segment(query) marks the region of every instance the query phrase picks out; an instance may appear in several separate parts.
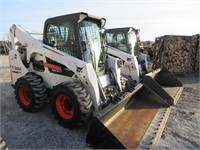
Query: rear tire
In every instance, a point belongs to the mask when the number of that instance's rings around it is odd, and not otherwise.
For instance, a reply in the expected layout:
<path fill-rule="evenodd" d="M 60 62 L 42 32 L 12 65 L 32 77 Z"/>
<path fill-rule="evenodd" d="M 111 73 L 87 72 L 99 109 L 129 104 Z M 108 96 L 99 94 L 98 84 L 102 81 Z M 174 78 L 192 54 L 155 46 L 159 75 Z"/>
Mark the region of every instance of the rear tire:
<path fill-rule="evenodd" d="M 23 77 L 19 78 L 16 83 L 15 93 L 17 101 L 17 102 L 22 109 L 27 112 L 33 112 L 38 111 L 44 106 L 47 95 L 46 94 L 46 88 L 41 77 L 35 74 L 28 74 Z"/>
<path fill-rule="evenodd" d="M 72 128 L 84 125 L 84 124 L 88 119 L 91 115 L 92 106 L 92 102 L 90 98 L 90 96 L 82 85 L 82 84 L 75 82 L 65 82 L 58 85 L 53 88 L 51 96 L 52 98 L 51 104 L 52 108 L 52 112 L 54 116 L 55 119 L 58 120 L 59 124 L 63 126 L 63 127 Z"/>

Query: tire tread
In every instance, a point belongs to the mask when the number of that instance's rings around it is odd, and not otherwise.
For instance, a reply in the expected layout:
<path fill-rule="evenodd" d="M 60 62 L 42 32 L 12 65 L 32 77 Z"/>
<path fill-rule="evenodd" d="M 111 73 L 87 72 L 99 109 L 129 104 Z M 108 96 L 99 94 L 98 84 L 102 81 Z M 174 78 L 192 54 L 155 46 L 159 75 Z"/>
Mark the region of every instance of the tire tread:
<path fill-rule="evenodd" d="M 33 94 L 34 99 L 31 100 L 34 101 L 34 105 L 29 108 L 24 107 L 20 102 L 20 99 L 18 94 L 16 90 L 18 89 L 15 89 L 14 94 L 15 92 L 15 97 L 17 100 L 18 105 L 19 103 L 20 109 L 21 107 L 24 111 L 31 112 L 35 112 L 41 110 L 43 107 L 44 106 L 47 95 L 46 92 L 46 88 L 41 77 L 35 74 L 31 73 L 28 74 L 22 77 L 17 80 L 16 85 L 19 84 L 23 83 L 27 83 L 31 89 Z"/>

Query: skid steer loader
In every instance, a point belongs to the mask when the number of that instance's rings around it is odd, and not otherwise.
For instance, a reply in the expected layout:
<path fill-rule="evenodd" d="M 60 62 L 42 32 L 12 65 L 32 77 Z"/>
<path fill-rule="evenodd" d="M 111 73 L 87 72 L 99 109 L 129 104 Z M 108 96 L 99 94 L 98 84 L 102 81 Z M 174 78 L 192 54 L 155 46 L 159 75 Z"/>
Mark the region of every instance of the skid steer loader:
<path fill-rule="evenodd" d="M 139 67 L 139 71 L 141 75 L 146 75 L 144 74 L 148 73 L 148 64 L 149 56 L 140 52 L 140 45 L 141 47 L 140 41 L 141 43 L 139 33 L 140 31 L 141 30 L 130 27 L 126 27 L 122 28 L 114 28 L 108 29 L 103 33 L 105 37 L 106 43 L 108 47 L 108 53 L 110 54 L 114 53 L 113 50 L 113 48 L 117 49 L 125 53 L 130 54 L 126 57 L 131 56 L 133 56 L 134 57 L 129 59 L 135 59 L 134 63 Z"/>
<path fill-rule="evenodd" d="M 126 76 L 121 76 L 121 69 L 123 66 L 123 60 L 107 54 L 100 35 L 99 30 L 104 27 L 106 19 L 81 12 L 47 19 L 44 25 L 43 40 L 42 42 L 34 38 L 26 31 L 21 27 L 17 25 L 13 25 L 10 29 L 10 34 L 12 45 L 9 55 L 12 84 L 15 90 L 17 102 L 24 111 L 31 112 L 39 111 L 44 105 L 49 97 L 51 98 L 51 106 L 54 117 L 63 127 L 72 128 L 85 124 L 90 117 L 93 116 L 90 128 L 86 138 L 87 143 L 97 148 L 133 148 L 137 146 L 160 107 L 168 107 L 174 103 L 173 99 L 167 95 L 163 95 L 163 90 L 158 94 L 153 91 L 151 85 L 152 80 L 158 90 L 161 83 L 167 86 L 182 86 L 182 84 L 166 70 L 154 74 L 155 78 L 153 79 L 147 76 L 146 79 L 150 84 L 138 84 L 136 87 L 133 83 L 133 79 Z M 166 75 L 170 76 L 174 82 L 164 80 Z M 137 128 L 142 127 L 138 133 Z M 130 144 L 126 145 L 128 138 Z M 158 80 L 158 85 L 154 80 Z M 123 135 L 126 129 L 126 133 Z"/>

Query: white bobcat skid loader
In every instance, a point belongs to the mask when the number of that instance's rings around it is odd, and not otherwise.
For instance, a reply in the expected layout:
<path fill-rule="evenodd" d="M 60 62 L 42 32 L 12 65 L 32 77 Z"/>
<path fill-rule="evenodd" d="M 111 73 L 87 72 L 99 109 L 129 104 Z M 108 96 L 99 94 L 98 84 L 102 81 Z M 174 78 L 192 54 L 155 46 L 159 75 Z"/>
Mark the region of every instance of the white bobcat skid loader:
<path fill-rule="evenodd" d="M 117 28 L 105 29 L 107 30 L 103 33 L 105 37 L 105 42 L 107 46 L 107 50 L 110 55 L 115 54 L 115 56 L 119 56 L 126 64 L 129 63 L 134 63 L 137 67 L 138 69 L 134 70 L 138 72 L 141 76 L 146 74 L 148 71 L 148 64 L 149 56 L 140 52 L 140 44 L 139 29 L 135 29 L 131 27 L 127 27 L 123 28 Z M 127 67 L 123 68 L 121 69 L 123 69 L 122 73 L 125 72 L 127 72 L 125 68 Z M 119 51 L 120 51 L 123 53 L 119 53 Z M 118 51 L 115 50 L 120 50 Z M 124 54 L 126 53 L 127 55 Z M 138 70 L 139 68 L 139 72 Z"/>
<path fill-rule="evenodd" d="M 51 102 L 52 112 L 54 116 L 63 127 L 73 128 L 82 125 L 93 115 L 93 120 L 86 141 L 90 145 L 95 146 L 95 142 L 89 138 L 102 130 L 98 129 L 92 132 L 96 128 L 95 119 L 99 121 L 97 125 L 111 124 L 111 117 L 117 119 L 116 115 L 121 112 L 125 112 L 122 116 L 129 120 L 129 124 L 121 122 L 124 126 L 136 126 L 131 120 L 136 117 L 134 112 L 131 111 L 131 116 L 126 115 L 127 111 L 122 111 L 128 109 L 135 110 L 132 106 L 137 106 L 134 96 L 143 101 L 137 101 L 141 106 L 150 107 L 151 105 L 168 106 L 172 104 L 170 100 L 165 99 L 154 92 L 144 84 L 140 84 L 135 87 L 131 78 L 126 76 L 121 76 L 121 69 L 123 66 L 122 59 L 106 54 L 105 48 L 103 47 L 99 31 L 105 24 L 105 19 L 90 15 L 86 13 L 74 13 L 76 14 L 65 15 L 47 19 L 44 26 L 43 40 L 42 42 L 35 39 L 20 26 L 14 25 L 10 28 L 10 34 L 12 42 L 12 47 L 9 53 L 12 84 L 15 89 L 15 93 L 18 104 L 25 111 L 30 112 L 39 111 L 45 104 L 47 97 L 51 97 Z M 147 117 L 150 123 L 154 115 Z M 145 133 L 148 126 L 147 124 L 142 132 Z M 97 138 L 97 142 L 101 144 L 101 140 Z M 102 143 L 103 148 L 108 147 Z M 137 122 L 137 126 L 142 125 Z M 113 132 L 113 136 L 118 137 Z M 102 117 L 104 121 L 102 124 Z"/>
<path fill-rule="evenodd" d="M 181 90 L 177 90 L 180 88 L 178 88 L 175 91 L 172 87 L 181 87 L 182 90 L 182 85 L 175 76 L 170 73 L 166 68 L 160 69 L 155 70 L 154 72 L 148 73 L 148 55 L 144 54 L 139 51 L 139 44 L 140 40 L 139 35 L 139 30 L 131 27 L 127 27 L 123 28 L 119 28 L 107 29 L 104 33 L 106 37 L 107 51 L 108 54 L 116 58 L 122 59 L 123 65 L 121 70 L 121 74 L 127 76 L 131 77 L 131 78 L 138 83 L 138 80 L 147 86 L 156 93 L 160 95 L 170 95 L 173 97 L 174 93 L 174 91 L 179 95 L 181 94 Z M 173 98 L 172 102 L 171 103 L 171 104 L 175 104 L 178 100 Z M 168 87 L 167 89 L 165 85 L 169 86 Z M 175 82 L 170 82 L 170 81 L 174 81 Z"/>

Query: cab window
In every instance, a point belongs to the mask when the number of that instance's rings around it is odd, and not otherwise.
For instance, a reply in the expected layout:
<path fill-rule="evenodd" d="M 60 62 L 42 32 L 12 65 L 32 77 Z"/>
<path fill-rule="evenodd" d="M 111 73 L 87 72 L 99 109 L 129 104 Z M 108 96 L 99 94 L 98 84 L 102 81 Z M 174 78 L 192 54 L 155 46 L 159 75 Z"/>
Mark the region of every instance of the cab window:
<path fill-rule="evenodd" d="M 79 58 L 79 53 L 78 48 L 79 50 L 78 46 L 73 25 L 71 22 L 59 22 L 61 23 L 51 24 L 47 25 L 46 32 L 45 43 L 59 50 L 77 58 Z"/>

